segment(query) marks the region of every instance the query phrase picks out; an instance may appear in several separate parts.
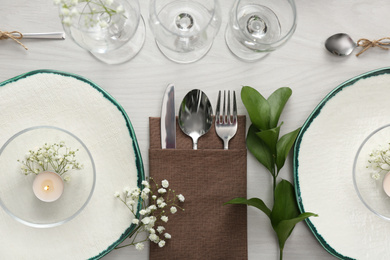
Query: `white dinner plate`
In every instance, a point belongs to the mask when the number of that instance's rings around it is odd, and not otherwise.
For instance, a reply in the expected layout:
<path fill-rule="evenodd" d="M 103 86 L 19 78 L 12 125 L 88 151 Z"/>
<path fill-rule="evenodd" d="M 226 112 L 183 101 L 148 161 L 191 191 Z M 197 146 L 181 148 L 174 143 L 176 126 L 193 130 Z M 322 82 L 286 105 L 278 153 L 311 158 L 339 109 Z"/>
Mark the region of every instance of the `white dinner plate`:
<path fill-rule="evenodd" d="M 375 130 L 390 123 L 390 68 L 383 68 L 360 75 L 341 84 L 325 97 L 315 109 L 304 124 L 298 137 L 294 149 L 294 174 L 296 193 L 299 207 L 301 211 L 318 213 L 319 217 L 311 217 L 306 222 L 315 236 L 325 249 L 335 256 L 341 259 L 386 259 L 390 252 L 389 239 L 390 229 L 390 223 L 372 212 L 366 207 L 359 198 L 353 184 L 353 165 L 356 154 L 363 141 Z"/>

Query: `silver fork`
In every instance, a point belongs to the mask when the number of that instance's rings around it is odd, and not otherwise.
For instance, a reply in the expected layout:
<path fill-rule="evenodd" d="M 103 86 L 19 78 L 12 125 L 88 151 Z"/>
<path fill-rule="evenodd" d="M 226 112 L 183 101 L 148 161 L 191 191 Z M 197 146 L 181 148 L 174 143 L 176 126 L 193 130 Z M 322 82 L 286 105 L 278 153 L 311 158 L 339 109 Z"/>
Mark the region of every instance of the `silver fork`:
<path fill-rule="evenodd" d="M 226 91 L 223 92 L 224 97 L 223 104 L 223 111 L 222 116 L 220 113 L 221 109 L 221 91 L 219 91 L 216 110 L 216 114 L 215 127 L 217 135 L 223 140 L 224 144 L 224 149 L 227 150 L 228 148 L 228 144 L 231 138 L 236 134 L 237 130 L 237 111 L 236 98 L 235 91 L 233 91 L 233 114 L 231 117 L 230 110 L 230 91 L 228 91 L 227 104 L 227 109 L 226 106 Z M 226 113 L 227 110 L 227 115 Z"/>

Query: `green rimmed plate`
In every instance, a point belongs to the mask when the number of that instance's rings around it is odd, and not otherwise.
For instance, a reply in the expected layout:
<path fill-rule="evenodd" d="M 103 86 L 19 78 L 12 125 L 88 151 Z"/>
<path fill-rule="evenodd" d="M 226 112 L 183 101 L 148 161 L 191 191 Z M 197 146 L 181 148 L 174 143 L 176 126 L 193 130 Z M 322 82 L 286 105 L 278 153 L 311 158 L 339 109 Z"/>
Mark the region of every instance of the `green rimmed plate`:
<path fill-rule="evenodd" d="M 60 256 L 66 259 L 98 259 L 105 255 L 118 245 L 132 232 L 135 227 L 130 225 L 131 221 L 131 215 L 127 208 L 113 196 L 115 191 L 122 190 L 124 186 L 135 187 L 140 187 L 144 176 L 143 164 L 135 133 L 129 118 L 121 105 L 110 95 L 96 84 L 85 78 L 71 73 L 49 70 L 38 70 L 29 72 L 0 83 L 0 106 L 2 110 L 0 117 L 0 128 L 2 132 L 0 139 L 1 144 L 14 134 L 24 129 L 40 125 L 52 125 L 69 131 L 80 137 L 90 150 L 96 164 L 96 187 L 90 202 L 83 212 L 74 219 L 60 226 L 47 229 L 37 229 L 25 226 L 14 220 L 4 212 L 0 210 L 0 228 L 3 232 L 9 234 L 1 241 L 2 247 L 2 259 L 19 259 L 29 257 L 38 257 L 42 259 Z M 23 250 L 17 250 L 18 245 L 23 245 Z"/>
<path fill-rule="evenodd" d="M 328 94 L 314 110 L 304 124 L 294 147 L 294 175 L 297 199 L 300 210 L 318 213 L 319 218 L 310 218 L 307 223 L 313 233 L 323 247 L 333 255 L 341 259 L 379 259 L 386 255 L 390 254 L 390 249 L 387 245 L 388 241 L 387 234 L 390 230 L 390 223 L 382 219 L 367 209 L 359 198 L 354 188 L 352 171 L 354 158 L 362 142 L 375 130 L 390 122 L 389 112 L 390 108 L 390 68 L 383 68 L 360 75 L 341 84 Z"/>

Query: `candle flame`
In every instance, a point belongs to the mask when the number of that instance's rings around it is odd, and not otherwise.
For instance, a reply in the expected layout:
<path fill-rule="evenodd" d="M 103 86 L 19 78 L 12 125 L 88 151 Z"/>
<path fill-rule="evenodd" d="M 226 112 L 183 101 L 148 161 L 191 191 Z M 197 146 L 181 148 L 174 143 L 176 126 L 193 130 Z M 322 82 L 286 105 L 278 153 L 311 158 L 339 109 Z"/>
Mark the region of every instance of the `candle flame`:
<path fill-rule="evenodd" d="M 44 188 L 45 191 L 48 191 L 50 188 L 47 184 Z"/>

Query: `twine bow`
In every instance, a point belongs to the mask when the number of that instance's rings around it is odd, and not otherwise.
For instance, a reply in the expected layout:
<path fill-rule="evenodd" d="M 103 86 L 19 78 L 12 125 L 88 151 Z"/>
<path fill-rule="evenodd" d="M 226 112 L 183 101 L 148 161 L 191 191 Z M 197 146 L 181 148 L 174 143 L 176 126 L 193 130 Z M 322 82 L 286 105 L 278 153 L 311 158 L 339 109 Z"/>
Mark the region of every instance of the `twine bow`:
<path fill-rule="evenodd" d="M 386 42 L 383 42 L 383 40 L 390 40 L 390 37 L 385 37 L 378 40 L 371 41 L 367 39 L 363 38 L 358 40 L 357 45 L 363 47 L 363 51 L 362 49 L 358 54 L 356 54 L 357 57 L 367 50 L 372 47 L 379 47 L 385 50 L 389 50 L 389 48 L 384 46 L 390 45 L 390 41 Z"/>
<path fill-rule="evenodd" d="M 18 40 L 23 38 L 23 37 L 22 33 L 18 32 L 19 31 L 14 31 L 10 32 L 2 31 L 0 29 L 0 40 L 6 39 L 10 38 L 19 44 L 27 50 L 29 49 L 23 44 Z"/>

